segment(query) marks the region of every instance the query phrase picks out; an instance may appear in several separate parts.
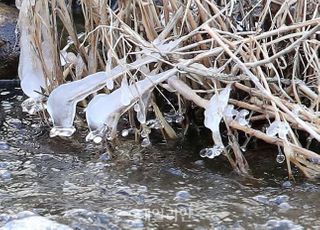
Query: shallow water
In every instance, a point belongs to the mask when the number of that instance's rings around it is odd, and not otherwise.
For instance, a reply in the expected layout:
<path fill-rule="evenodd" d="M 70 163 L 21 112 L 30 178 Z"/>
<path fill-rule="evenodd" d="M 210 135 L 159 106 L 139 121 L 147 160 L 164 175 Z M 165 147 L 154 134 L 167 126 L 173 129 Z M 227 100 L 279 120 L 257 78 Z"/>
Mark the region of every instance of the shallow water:
<path fill-rule="evenodd" d="M 21 113 L 20 103 L 23 99 L 19 89 L 0 89 L 1 104 L 0 113 L 0 227 L 16 218 L 18 213 L 29 211 L 75 229 L 252 229 L 320 229 L 320 181 L 305 181 L 298 178 L 297 182 L 287 182 L 285 166 L 275 163 L 276 151 L 267 149 L 247 152 L 246 156 L 256 179 L 244 179 L 232 173 L 228 163 L 222 159 L 204 160 L 198 155 L 199 149 L 204 146 L 200 142 L 191 144 L 192 138 L 172 143 L 158 143 L 147 149 L 143 149 L 129 140 L 123 141 L 114 154 L 118 156 L 110 160 L 108 155 L 102 155 L 99 147 L 84 143 L 80 133 L 74 139 L 66 140 L 57 138 L 49 139 L 48 128 L 40 125 L 39 119 Z"/>

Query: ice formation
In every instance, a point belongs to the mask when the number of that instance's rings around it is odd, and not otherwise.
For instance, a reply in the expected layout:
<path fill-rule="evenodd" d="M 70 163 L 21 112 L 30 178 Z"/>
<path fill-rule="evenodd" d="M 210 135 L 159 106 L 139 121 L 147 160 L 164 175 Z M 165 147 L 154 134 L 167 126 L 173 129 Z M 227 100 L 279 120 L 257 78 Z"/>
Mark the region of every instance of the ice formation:
<path fill-rule="evenodd" d="M 128 90 L 130 101 L 129 105 L 122 103 L 122 99 L 121 95 L 123 92 L 121 87 L 110 94 L 100 94 L 94 97 L 90 102 L 86 110 L 86 117 L 90 132 L 87 136 L 86 140 L 93 140 L 98 137 L 103 137 L 109 132 L 113 133 L 115 131 L 117 120 L 122 113 L 131 105 L 138 100 L 144 94 L 153 88 L 157 84 L 165 80 L 177 71 L 173 69 L 168 71 L 155 75 L 149 77 L 143 80 L 137 82 L 129 86 Z"/>
<path fill-rule="evenodd" d="M 160 44 L 157 46 L 159 53 L 153 53 L 152 57 L 148 56 L 140 59 L 130 64 L 123 65 L 119 65 L 107 72 L 99 72 L 88 76 L 80 80 L 61 85 L 52 91 L 52 92 L 49 96 L 47 104 L 47 109 L 52 120 L 55 128 L 51 130 L 50 135 L 51 137 L 58 136 L 68 136 L 72 135 L 75 129 L 73 125 L 76 109 L 76 104 L 91 94 L 110 84 L 110 81 L 115 79 L 130 70 L 137 69 L 142 66 L 154 62 L 163 55 L 175 48 L 179 44 L 180 40 L 176 40 L 165 44 Z M 121 94 L 116 90 L 118 97 L 121 98 Z M 116 102 L 119 102 L 117 97 Z"/>
<path fill-rule="evenodd" d="M 290 128 L 288 124 L 284 122 L 280 121 L 275 121 L 270 124 L 271 125 L 267 128 L 266 133 L 267 135 L 271 137 L 275 137 L 277 135 L 282 139 L 286 139 L 288 134 L 290 130 Z"/>
<path fill-rule="evenodd" d="M 237 117 L 238 112 L 239 113 L 235 108 L 234 110 L 234 105 L 227 105 L 224 111 L 224 114 L 223 114 L 225 118 L 226 122 L 231 122 L 236 115 Z"/>
<path fill-rule="evenodd" d="M 220 122 L 224 115 L 224 112 L 228 104 L 229 97 L 231 89 L 230 85 L 227 85 L 220 94 L 218 93 L 212 96 L 207 107 L 204 112 L 205 119 L 204 120 L 204 125 L 212 131 L 212 137 L 214 141 L 215 145 L 213 148 L 214 151 L 213 151 L 215 155 L 219 155 L 222 153 L 224 146 L 221 137 L 219 126 Z"/>
<path fill-rule="evenodd" d="M 53 59 L 53 49 L 50 43 L 48 28 L 41 24 L 40 39 L 44 39 L 41 41 L 41 49 L 39 49 L 43 57 L 46 62 L 42 64 L 34 46 L 35 42 L 35 31 L 32 19 L 32 14 L 36 14 L 41 17 L 44 25 L 48 19 L 48 13 L 43 6 L 43 2 L 39 2 L 28 0 L 21 1 L 16 1 L 16 5 L 20 10 L 18 22 L 18 26 L 20 33 L 20 54 L 18 72 L 19 77 L 21 81 L 21 87 L 23 91 L 29 98 L 22 104 L 23 110 L 31 114 L 38 112 L 44 109 L 43 102 L 43 96 L 41 95 L 42 89 L 46 89 L 49 83 L 46 79 L 43 66 L 44 66 L 48 73 L 53 73 L 52 68 L 54 68 Z"/>
<path fill-rule="evenodd" d="M 40 61 L 37 56 L 33 48 L 31 43 L 32 39 L 30 31 L 31 27 L 30 17 L 28 13 L 30 12 L 32 7 L 34 7 L 35 4 L 36 3 L 28 0 L 25 0 L 21 2 L 18 24 L 20 32 L 20 53 L 19 66 L 18 70 L 21 83 L 21 87 L 24 93 L 31 98 L 36 98 L 40 95 L 34 91 L 41 92 L 41 87 L 45 87 L 45 81 L 42 70 Z"/>
<path fill-rule="evenodd" d="M 249 124 L 249 122 L 246 118 L 247 115 L 249 115 L 249 111 L 245 109 L 241 109 L 243 110 L 240 110 L 237 114 L 235 119 L 240 125 L 245 126 Z"/>

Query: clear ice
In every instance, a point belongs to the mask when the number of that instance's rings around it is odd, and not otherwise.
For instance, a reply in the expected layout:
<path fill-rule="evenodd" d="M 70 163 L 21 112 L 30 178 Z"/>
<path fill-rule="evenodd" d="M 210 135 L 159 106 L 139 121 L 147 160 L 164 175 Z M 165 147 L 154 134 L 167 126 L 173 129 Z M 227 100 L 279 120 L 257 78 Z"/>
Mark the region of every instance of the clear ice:
<path fill-rule="evenodd" d="M 112 133 L 114 133 L 120 115 L 130 106 L 140 98 L 140 96 L 151 90 L 155 85 L 165 80 L 173 74 L 176 70 L 170 70 L 156 75 L 150 76 L 148 78 L 139 81 L 130 85 L 128 89 L 131 96 L 129 105 L 122 104 L 122 99 L 121 97 L 122 91 L 121 87 L 109 94 L 100 94 L 95 96 L 90 102 L 87 107 L 86 112 L 86 117 L 87 121 L 90 131 L 86 139 L 91 141 L 96 135 L 103 136 L 106 130 L 108 130 Z"/>
<path fill-rule="evenodd" d="M 222 154 L 222 153 L 224 149 L 224 147 L 219 145 L 216 145 L 211 148 L 206 148 L 201 150 L 200 153 L 199 153 L 201 157 L 205 158 L 206 157 L 210 159 L 212 159 Z"/>
<path fill-rule="evenodd" d="M 31 11 L 34 6 L 31 1 L 25 0 L 21 2 L 18 24 L 20 32 L 20 55 L 18 71 L 19 77 L 21 81 L 21 87 L 23 91 L 28 97 L 35 98 L 39 97 L 39 94 L 34 91 L 41 92 L 41 87 L 45 88 L 45 81 L 40 61 L 32 45 L 32 40 L 33 42 L 32 36 L 30 33 L 31 28 L 31 24 L 29 12 Z"/>
<path fill-rule="evenodd" d="M 204 125 L 212 131 L 212 137 L 214 141 L 215 145 L 224 147 L 221 137 L 219 126 L 225 110 L 228 104 L 229 97 L 231 89 L 231 88 L 230 84 L 222 90 L 220 94 L 218 93 L 212 96 L 207 107 L 204 112 L 205 119 L 204 120 Z"/>
<path fill-rule="evenodd" d="M 32 115 L 45 109 L 46 107 L 46 106 L 43 102 L 43 98 L 41 97 L 37 97 L 39 98 L 29 98 L 25 100 L 21 103 L 22 111 L 25 112 L 26 112 Z"/>
<path fill-rule="evenodd" d="M 245 109 L 241 109 L 243 110 L 240 110 L 237 114 L 235 119 L 240 125 L 245 126 L 249 124 L 249 122 L 246 118 L 247 115 L 249 115 L 249 111 Z"/>
<path fill-rule="evenodd" d="M 275 137 L 277 135 L 282 139 L 286 139 L 286 137 L 288 134 L 290 130 L 290 128 L 288 124 L 284 122 L 280 121 L 275 121 L 270 124 L 270 125 L 266 130 L 266 134 L 271 137 Z"/>
<path fill-rule="evenodd" d="M 29 98 L 23 105 L 27 105 L 22 109 L 27 112 L 33 114 L 38 111 L 43 109 L 42 102 L 42 95 L 37 92 L 42 92 L 42 88 L 46 88 L 47 82 L 46 82 L 41 63 L 35 50 L 33 46 L 33 38 L 31 33 L 32 29 L 32 23 L 30 17 L 30 12 L 36 3 L 32 1 L 20 1 L 22 2 L 17 1 L 16 5 L 20 10 L 18 22 L 18 26 L 20 33 L 20 57 L 19 61 L 18 74 L 21 81 L 21 87 L 23 91 Z M 47 52 L 43 54 L 46 56 L 51 56 L 47 53 L 51 50 L 44 47 L 45 52 Z M 48 57 L 48 62 L 52 61 L 52 57 Z M 43 42 L 42 46 L 47 46 L 47 43 Z M 42 29 L 43 31 L 46 29 Z"/>
<path fill-rule="evenodd" d="M 76 107 L 77 103 L 85 98 L 89 95 L 96 92 L 106 86 L 106 84 L 129 71 L 129 70 L 136 69 L 147 64 L 157 61 L 157 59 L 161 57 L 159 53 L 153 53 L 152 57 L 144 57 L 130 64 L 124 65 L 119 65 L 107 72 L 99 72 L 88 76 L 80 80 L 63 84 L 53 90 L 49 96 L 47 104 L 47 109 L 57 131 L 62 128 L 68 128 L 74 130 L 73 122 L 75 117 Z M 176 41 L 158 45 L 158 49 L 164 56 L 166 52 L 169 52 L 179 44 L 180 40 L 178 38 Z M 115 94 L 111 93 L 109 97 L 112 98 L 116 95 L 114 103 L 110 102 L 111 106 L 119 106 L 119 104 L 115 105 L 115 103 L 119 103 L 119 99 L 121 95 L 119 91 L 115 90 Z M 104 102 L 99 105 L 103 111 L 108 109 L 105 105 L 105 101 L 100 97 L 93 102 L 90 106 L 97 103 L 97 100 Z M 91 121 L 90 114 L 95 112 L 87 113 L 91 124 L 100 124 L 99 116 L 97 114 L 97 122 Z M 71 131 L 66 133 L 58 131 L 52 133 L 59 135 L 72 135 Z M 111 107 L 110 110 L 116 109 L 115 107 Z M 111 114 L 107 113 L 105 117 L 107 117 Z M 106 95 L 102 95 L 103 97 L 107 97 Z"/>
<path fill-rule="evenodd" d="M 231 122 L 236 115 L 237 117 L 238 112 L 235 108 L 234 110 L 234 105 L 227 105 L 224 111 L 224 114 L 223 114 L 227 122 Z"/>

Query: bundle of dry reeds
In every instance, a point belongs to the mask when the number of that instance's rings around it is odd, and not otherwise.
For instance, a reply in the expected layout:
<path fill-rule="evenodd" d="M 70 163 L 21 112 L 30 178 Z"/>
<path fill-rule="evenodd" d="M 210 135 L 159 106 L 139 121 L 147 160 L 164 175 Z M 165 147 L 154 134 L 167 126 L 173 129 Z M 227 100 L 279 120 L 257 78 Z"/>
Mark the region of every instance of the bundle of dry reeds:
<path fill-rule="evenodd" d="M 34 7 L 34 23 L 37 28 L 46 27 L 45 32 L 34 31 L 36 41 L 34 45 L 42 63 L 45 75 L 49 83 L 47 89 L 48 94 L 59 85 L 84 78 L 99 71 L 110 71 L 118 66 L 125 67 L 125 71 L 114 79 L 115 89 L 119 88 L 121 84 L 120 77 L 124 75 L 134 82 L 167 71 L 174 70 L 169 78 L 155 87 L 148 103 L 153 109 L 152 113 L 162 124 L 163 136 L 174 138 L 176 134 L 165 118 L 163 107 L 157 103 L 156 95 L 161 95 L 176 102 L 169 103 L 175 112 L 176 117 L 187 116 L 186 111 L 208 108 L 210 98 L 229 85 L 232 89 L 228 103 L 238 110 L 243 110 L 242 119 L 236 119 L 238 113 L 230 107 L 231 120 L 225 122 L 227 137 L 223 142 L 228 142 L 224 152 L 234 169 L 241 174 L 248 174 L 248 165 L 243 155 L 244 146 L 240 146 L 238 138 L 242 134 L 260 139 L 278 147 L 284 152 L 277 155 L 280 162 L 286 159 L 289 175 L 292 176 L 291 163 L 300 169 L 309 178 L 320 176 L 320 164 L 319 149 L 309 150 L 310 145 L 320 142 L 320 48 L 320 3 L 316 0 L 247 0 L 243 1 L 229 0 L 119 0 L 113 11 L 108 0 L 81 0 L 84 23 L 82 32 L 76 29 L 71 8 L 72 3 L 66 4 L 65 0 L 50 0 L 48 4 L 40 3 L 38 8 Z M 45 52 L 42 52 L 44 40 L 50 41 L 53 67 L 51 70 L 46 64 Z M 131 125 L 136 126 L 132 108 L 128 108 L 120 116 L 128 116 Z M 166 50 L 161 45 L 175 40 L 175 46 Z M 41 5 L 47 9 L 45 14 L 36 11 Z M 114 91 L 107 88 L 102 89 L 107 93 Z M 188 126 L 189 119 L 185 119 L 184 126 Z M 140 65 L 136 65 L 138 60 L 143 60 Z"/>

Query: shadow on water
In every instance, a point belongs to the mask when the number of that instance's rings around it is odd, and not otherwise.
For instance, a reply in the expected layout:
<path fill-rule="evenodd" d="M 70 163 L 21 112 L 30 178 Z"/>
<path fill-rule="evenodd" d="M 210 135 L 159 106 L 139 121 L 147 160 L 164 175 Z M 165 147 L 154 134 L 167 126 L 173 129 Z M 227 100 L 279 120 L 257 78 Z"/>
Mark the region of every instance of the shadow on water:
<path fill-rule="evenodd" d="M 298 178 L 298 182 L 287 182 L 285 166 L 275 163 L 276 150 L 268 148 L 245 152 L 246 156 L 256 179 L 244 179 L 232 173 L 230 166 L 224 159 L 205 160 L 199 157 L 198 152 L 203 146 L 203 142 L 195 143 L 191 137 L 174 143 L 158 143 L 145 150 L 128 139 L 122 141 L 111 160 L 109 154 L 101 154 L 100 148 L 83 142 L 81 137 L 68 140 L 56 138 L 52 139 L 48 138 L 48 127 L 43 127 L 39 119 L 22 114 L 20 104 L 23 99 L 19 89 L 0 89 L 1 104 L 0 115 L 0 227 L 10 220 L 11 215 L 27 210 L 77 229 L 210 229 L 287 229 L 320 228 L 320 205 L 318 201 L 320 197 L 320 187 L 318 181 L 309 182 Z"/>

